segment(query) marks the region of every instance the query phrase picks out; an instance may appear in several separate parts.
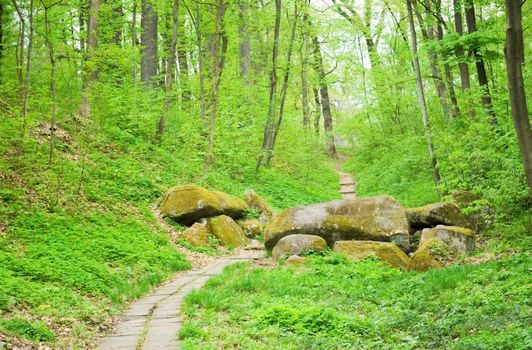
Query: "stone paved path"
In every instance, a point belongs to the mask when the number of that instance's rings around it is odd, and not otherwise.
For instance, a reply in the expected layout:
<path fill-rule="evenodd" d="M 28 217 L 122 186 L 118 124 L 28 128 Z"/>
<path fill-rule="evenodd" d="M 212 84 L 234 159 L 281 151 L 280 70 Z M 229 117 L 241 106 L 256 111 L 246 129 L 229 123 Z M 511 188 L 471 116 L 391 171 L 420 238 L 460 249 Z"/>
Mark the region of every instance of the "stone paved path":
<path fill-rule="evenodd" d="M 234 255 L 220 258 L 196 271 L 190 271 L 162 285 L 148 295 L 132 303 L 126 311 L 118 318 L 118 324 L 113 333 L 102 340 L 97 349 L 102 350 L 154 350 L 158 349 L 173 350 L 180 348 L 177 335 L 180 325 L 180 310 L 184 297 L 193 290 L 202 287 L 210 277 L 221 273 L 225 267 L 233 263 L 257 259 L 264 256 L 264 251 L 255 250 L 242 250 Z"/>

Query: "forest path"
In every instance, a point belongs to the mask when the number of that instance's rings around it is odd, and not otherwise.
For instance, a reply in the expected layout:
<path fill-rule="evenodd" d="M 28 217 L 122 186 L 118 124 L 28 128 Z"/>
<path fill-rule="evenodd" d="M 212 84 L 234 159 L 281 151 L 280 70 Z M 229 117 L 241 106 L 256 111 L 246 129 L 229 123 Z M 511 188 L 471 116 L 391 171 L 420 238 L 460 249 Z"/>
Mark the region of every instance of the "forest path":
<path fill-rule="evenodd" d="M 255 242 L 251 246 L 235 251 L 233 255 L 221 257 L 196 270 L 190 270 L 161 285 L 149 294 L 132 303 L 128 308 L 118 319 L 118 323 L 113 333 L 102 340 L 97 349 L 102 350 L 133 350 L 180 349 L 177 333 L 181 323 L 181 306 L 186 295 L 195 289 L 201 288 L 210 277 L 221 273 L 225 267 L 234 263 L 258 259 L 264 256 L 261 243 Z"/>
<path fill-rule="evenodd" d="M 339 177 L 340 190 L 339 191 L 343 199 L 352 199 L 356 198 L 356 183 L 352 175 L 344 172 L 340 170 L 342 166 L 348 159 L 348 157 L 340 154 L 337 154 L 338 160 L 335 165 L 335 169 Z"/>

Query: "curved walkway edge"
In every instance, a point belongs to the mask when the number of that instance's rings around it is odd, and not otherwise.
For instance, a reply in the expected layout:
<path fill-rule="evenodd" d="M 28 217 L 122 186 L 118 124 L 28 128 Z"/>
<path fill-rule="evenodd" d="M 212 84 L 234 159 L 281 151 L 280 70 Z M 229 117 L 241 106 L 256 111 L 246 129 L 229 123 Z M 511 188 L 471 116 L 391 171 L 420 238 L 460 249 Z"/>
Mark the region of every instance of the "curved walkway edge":
<path fill-rule="evenodd" d="M 180 315 L 181 305 L 185 296 L 193 290 L 201 288 L 210 277 L 221 273 L 225 267 L 234 263 L 258 259 L 264 256 L 263 251 L 251 250 L 242 250 L 234 255 L 220 258 L 198 270 L 185 273 L 162 285 L 147 295 L 132 303 L 129 307 L 118 319 L 118 324 L 112 334 L 102 340 L 97 349 L 102 350 L 135 350 L 176 349 L 180 348 L 177 336 L 181 321 Z"/>

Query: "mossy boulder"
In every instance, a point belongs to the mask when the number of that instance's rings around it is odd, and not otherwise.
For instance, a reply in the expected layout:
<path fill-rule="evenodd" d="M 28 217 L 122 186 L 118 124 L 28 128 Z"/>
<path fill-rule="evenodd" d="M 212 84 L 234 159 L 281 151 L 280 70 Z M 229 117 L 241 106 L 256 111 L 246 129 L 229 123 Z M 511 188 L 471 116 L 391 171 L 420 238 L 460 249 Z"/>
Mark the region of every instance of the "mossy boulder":
<path fill-rule="evenodd" d="M 230 195 L 220 191 L 211 191 L 217 199 L 222 209 L 224 214 L 233 218 L 237 219 L 244 216 L 246 212 L 250 210 L 250 208 L 245 201 L 235 196 Z"/>
<path fill-rule="evenodd" d="M 327 247 L 326 241 L 322 238 L 318 236 L 312 235 L 299 234 L 295 234 L 284 237 L 280 240 L 278 242 L 272 251 L 272 257 L 277 260 L 284 256 L 297 255 L 312 252 L 320 252 L 324 251 Z"/>
<path fill-rule="evenodd" d="M 243 230 L 231 217 L 224 215 L 219 216 L 208 219 L 208 227 L 209 231 L 213 236 L 217 238 L 222 245 L 231 248 L 236 248 L 234 247 L 244 246 L 248 241 Z"/>
<path fill-rule="evenodd" d="M 180 238 L 184 239 L 188 242 L 194 246 L 199 247 L 206 247 L 210 245 L 209 238 L 209 233 L 206 221 L 202 223 L 198 222 L 193 224 L 190 228 L 188 228 L 182 232 Z"/>
<path fill-rule="evenodd" d="M 335 241 L 355 238 L 372 239 L 383 241 L 397 241 L 406 251 L 408 247 L 408 225 L 405 212 L 401 206 L 394 198 L 387 196 L 381 196 L 358 199 L 347 199 L 305 206 L 300 206 L 287 209 L 275 216 L 265 230 L 265 247 L 271 250 L 282 237 L 292 234 L 306 234 L 317 235 L 325 239 L 328 245 L 332 247 Z"/>
<path fill-rule="evenodd" d="M 451 198 L 464 213 L 465 218 L 467 222 L 467 227 L 471 228 L 477 232 L 483 231 L 492 226 L 494 222 L 495 212 L 494 208 L 489 203 L 486 199 L 479 195 L 468 191 L 456 191 L 451 194 Z"/>
<path fill-rule="evenodd" d="M 437 225 L 462 226 L 466 226 L 466 220 L 459 207 L 455 203 L 447 202 L 439 202 L 416 208 L 407 209 L 406 212 L 409 224 L 412 229 L 416 230 L 425 228 L 434 227 Z"/>
<path fill-rule="evenodd" d="M 254 190 L 250 189 L 246 189 L 244 192 L 244 199 L 251 209 L 256 211 L 260 213 L 260 219 L 265 222 L 269 222 L 274 215 L 274 211 L 270 204 L 257 194 Z"/>
<path fill-rule="evenodd" d="M 258 219 L 251 219 L 243 218 L 245 219 L 240 219 L 236 221 L 236 222 L 243 230 L 248 237 L 254 237 L 258 236 L 262 234 L 264 230 L 264 225 L 262 221 Z"/>
<path fill-rule="evenodd" d="M 249 210 L 249 206 L 242 200 L 236 197 L 217 191 L 210 191 L 202 187 L 194 185 L 175 186 L 168 190 L 164 196 L 159 206 L 162 216 L 167 217 L 183 225 L 190 225 L 201 219 L 225 214 L 233 218 L 240 218 L 244 216 L 245 212 Z"/>
<path fill-rule="evenodd" d="M 297 255 L 291 255 L 291 256 L 287 258 L 284 262 L 284 265 L 287 266 L 295 266 L 304 264 L 307 260 L 307 259 L 308 258 Z"/>
<path fill-rule="evenodd" d="M 456 254 L 452 249 L 443 242 L 435 238 L 431 238 L 423 242 L 416 252 L 411 257 L 407 265 L 408 270 L 419 271 L 426 271 L 430 269 L 443 267 L 450 264 L 455 260 Z"/>
<path fill-rule="evenodd" d="M 421 246 L 425 242 L 431 239 L 437 239 L 443 242 L 452 249 L 455 253 L 460 254 L 471 252 L 475 249 L 475 243 L 474 232 L 471 230 L 463 227 L 439 225 L 431 229 L 424 229 L 422 232 L 420 242 Z"/>
<path fill-rule="evenodd" d="M 334 245 L 333 250 L 345 256 L 349 259 L 357 261 L 372 255 L 376 256 L 385 262 L 392 266 L 407 269 L 409 258 L 396 244 L 388 242 L 362 241 L 337 241 Z"/>

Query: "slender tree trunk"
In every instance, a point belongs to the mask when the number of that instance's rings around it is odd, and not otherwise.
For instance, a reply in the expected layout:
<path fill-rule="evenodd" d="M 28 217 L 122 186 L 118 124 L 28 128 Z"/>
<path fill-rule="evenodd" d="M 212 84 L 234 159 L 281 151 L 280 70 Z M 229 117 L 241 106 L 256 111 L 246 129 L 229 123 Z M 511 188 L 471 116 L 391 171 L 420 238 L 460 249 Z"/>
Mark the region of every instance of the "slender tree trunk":
<path fill-rule="evenodd" d="M 317 87 L 313 87 L 313 92 L 315 108 L 314 127 L 316 135 L 319 135 L 320 131 L 319 124 L 320 126 L 321 112 L 321 104 L 320 99 L 319 88 Z"/>
<path fill-rule="evenodd" d="M 157 74 L 158 59 L 157 52 L 157 28 L 158 16 L 154 7 L 153 0 L 142 0 L 142 11 L 141 26 L 142 30 L 141 39 L 142 52 L 141 59 L 141 81 L 147 84 L 154 85 Z"/>
<path fill-rule="evenodd" d="M 5 6 L 1 1 L 0 4 L 0 64 L 3 59 L 4 53 L 4 18 Z M 2 84 L 2 71 L 0 71 L 0 84 Z"/>
<path fill-rule="evenodd" d="M 493 109 L 492 101 L 490 93 L 487 75 L 483 58 L 482 54 L 479 52 L 478 48 L 474 47 L 472 51 L 474 56 L 479 84 L 482 90 L 482 95 L 481 100 L 484 107 L 491 118 L 491 122 L 493 125 L 497 125 L 497 121 L 495 113 Z M 468 29 L 469 34 L 473 33 L 477 31 L 476 22 L 476 18 L 474 4 L 472 0 L 466 0 L 466 21 Z"/>
<path fill-rule="evenodd" d="M 440 186 L 441 178 L 438 167 L 433 145 L 431 132 L 429 118 L 426 106 L 424 91 L 417 49 L 417 41 L 414 23 L 413 10 L 413 5 L 412 0 L 406 0 L 407 5 L 408 17 L 412 43 L 411 48 L 416 78 L 416 84 L 418 100 L 422 116 L 422 122 L 424 129 L 425 138 L 432 169 L 434 182 L 436 186 Z"/>
<path fill-rule="evenodd" d="M 240 76 L 244 79 L 246 83 L 250 83 L 249 77 L 249 73 L 251 69 L 250 40 L 249 30 L 248 25 L 248 16 L 249 6 L 243 1 L 247 0 L 240 0 L 239 9 L 239 25 L 238 29 L 240 41 Z"/>
<path fill-rule="evenodd" d="M 301 88 L 302 108 L 303 116 L 302 120 L 302 124 L 307 130 L 310 126 L 310 113 L 308 97 L 308 71 L 306 59 L 305 57 L 306 53 L 302 48 L 300 52 L 301 62 Z M 302 47 L 303 49 L 303 44 Z"/>
<path fill-rule="evenodd" d="M 297 1 L 294 5 L 294 13 L 290 39 L 288 48 L 287 49 L 287 54 L 286 65 L 284 71 L 283 83 L 281 89 L 281 93 L 277 121 L 274 126 L 273 135 L 269 142 L 264 164 L 266 167 L 270 164 L 279 130 L 282 122 L 284 112 L 284 108 L 288 86 L 289 79 L 290 75 L 290 69 L 292 50 L 294 41 L 298 18 L 298 12 Z"/>
<path fill-rule="evenodd" d="M 223 0 L 217 0 L 217 11 L 215 23 L 215 29 L 214 38 L 211 55 L 212 55 L 212 71 L 211 102 L 210 117 L 209 142 L 207 154 L 204 165 L 204 175 L 207 175 L 211 165 L 214 161 L 214 142 L 215 126 L 217 115 L 219 92 L 219 87 L 224 66 L 227 47 L 227 38 L 224 29 L 224 25 L 225 5 Z"/>
<path fill-rule="evenodd" d="M 269 94 L 269 102 L 268 113 L 264 133 L 261 153 L 257 159 L 256 168 L 256 172 L 258 172 L 268 151 L 268 147 L 270 143 L 270 139 L 273 138 L 274 126 L 274 122 L 277 98 L 277 65 L 279 46 L 281 11 L 281 0 L 275 0 L 275 18 L 274 35 L 272 53 L 272 67 L 270 75 Z"/>
<path fill-rule="evenodd" d="M 458 48 L 454 51 L 459 61 L 458 67 L 459 67 L 461 82 L 461 88 L 464 92 L 464 90 L 470 89 L 470 80 L 469 65 L 465 62 L 463 62 L 464 56 L 464 51 L 462 48 Z M 455 30 L 458 35 L 461 36 L 463 35 L 463 25 L 461 0 L 453 0 Z"/>
<path fill-rule="evenodd" d="M 17 42 L 16 53 L 16 60 L 17 68 L 16 68 L 18 83 L 18 98 L 19 106 L 22 108 L 24 97 L 24 80 L 23 76 L 24 56 L 25 29 L 25 20 L 22 9 L 19 6 L 15 0 L 12 0 L 15 10 L 19 19 L 19 33 Z"/>
<path fill-rule="evenodd" d="M 137 53 L 138 40 L 137 35 L 137 12 L 138 4 L 137 0 L 133 0 L 132 11 L 131 34 L 131 42 L 133 54 L 133 81 L 136 82 L 138 74 Z"/>
<path fill-rule="evenodd" d="M 99 0 L 89 0 L 89 18 L 87 26 L 87 49 L 85 69 L 83 82 L 79 113 L 82 118 L 86 118 L 90 117 L 91 112 L 88 94 L 92 83 L 97 79 L 98 71 L 87 64 L 89 61 L 93 60 L 97 47 L 97 35 L 98 25 L 97 21 L 99 9 Z"/>
<path fill-rule="evenodd" d="M 187 55 L 187 50 L 185 32 L 185 26 L 182 24 L 180 24 L 180 31 L 178 47 L 177 54 L 179 66 L 179 74 L 181 93 L 181 97 L 183 102 L 187 102 L 190 100 L 191 94 L 189 83 L 189 69 Z M 183 23 L 184 21 L 179 22 Z"/>
<path fill-rule="evenodd" d="M 521 0 L 506 0 L 506 35 L 505 52 L 510 100 L 512 111 L 512 117 L 517 136 L 522 157 L 529 190 L 532 196 L 532 131 L 526 101 L 526 95 L 522 67 L 525 61 L 524 56 L 524 46 L 522 22 L 522 5 Z"/>
<path fill-rule="evenodd" d="M 196 22 L 195 26 L 196 30 L 196 40 L 197 46 L 198 64 L 199 86 L 200 112 L 200 118 L 203 122 L 205 120 L 206 110 L 205 81 L 205 76 L 203 60 L 203 51 L 201 23 L 201 14 L 199 1 L 195 1 Z"/>
<path fill-rule="evenodd" d="M 336 157 L 336 148 L 334 139 L 332 114 L 331 112 L 329 96 L 328 86 L 322 58 L 320 45 L 317 36 L 313 36 L 312 41 L 313 41 L 314 51 L 315 69 L 318 75 L 320 88 L 319 89 L 321 100 L 321 104 L 323 119 L 324 130 L 326 139 L 326 148 L 325 150 L 328 155 L 332 157 Z"/>
<path fill-rule="evenodd" d="M 87 10 L 86 5 L 84 1 L 80 0 L 80 2 L 78 8 L 78 12 L 79 30 L 80 34 L 85 28 L 85 24 L 86 26 L 85 19 L 86 12 Z M 84 53 L 86 48 L 85 47 L 85 38 L 81 34 L 79 37 L 79 48 L 81 53 Z"/>
<path fill-rule="evenodd" d="M 122 45 L 123 29 L 123 24 L 124 16 L 123 5 L 121 0 L 114 0 L 115 2 L 113 9 L 113 27 L 114 29 L 112 41 L 115 45 L 120 46 Z"/>
<path fill-rule="evenodd" d="M 167 61 L 165 79 L 165 96 L 163 104 L 163 110 L 158 123 L 155 138 L 156 143 L 160 145 L 165 128 L 172 100 L 172 96 L 171 92 L 173 88 L 176 66 L 176 51 L 178 36 L 179 8 L 179 0 L 173 0 L 172 11 L 172 34 L 169 46 L 169 53 Z"/>
<path fill-rule="evenodd" d="M 26 117 L 27 113 L 31 87 L 31 80 L 30 76 L 31 70 L 31 57 L 33 45 L 34 29 L 33 21 L 34 11 L 34 1 L 30 0 L 29 21 L 29 31 L 27 52 L 26 59 L 24 90 L 22 112 L 23 126 L 22 130 L 25 134 L 26 122 Z"/>

